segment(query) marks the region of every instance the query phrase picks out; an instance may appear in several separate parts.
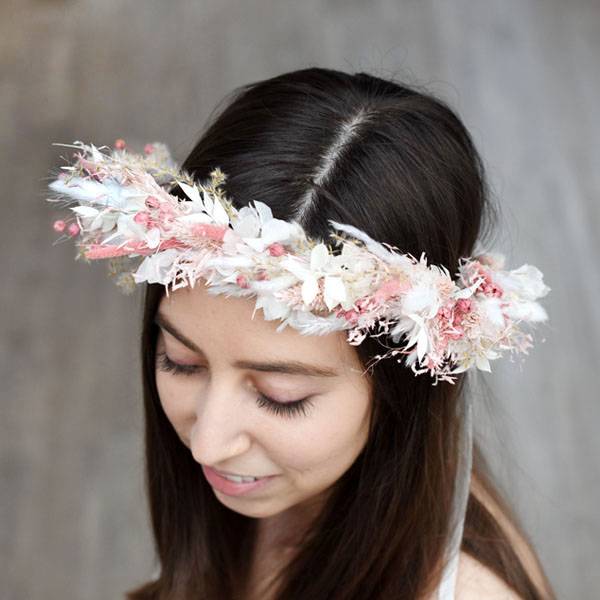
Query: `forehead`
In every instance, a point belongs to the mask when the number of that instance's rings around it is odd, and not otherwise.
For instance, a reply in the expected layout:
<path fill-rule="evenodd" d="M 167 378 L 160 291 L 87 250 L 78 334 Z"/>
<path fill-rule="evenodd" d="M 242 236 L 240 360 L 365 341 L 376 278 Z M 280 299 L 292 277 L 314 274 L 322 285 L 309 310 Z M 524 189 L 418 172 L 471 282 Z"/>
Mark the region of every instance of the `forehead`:
<path fill-rule="evenodd" d="M 323 335 L 303 335 L 288 325 L 282 330 L 276 331 L 282 320 L 265 321 L 262 309 L 257 309 L 252 319 L 256 297 L 239 298 L 222 294 L 210 294 L 201 279 L 193 288 L 187 287 L 179 289 L 162 298 L 159 310 L 176 328 L 202 348 L 211 348 L 225 352 L 233 359 L 255 358 L 276 359 L 310 359 L 310 362 L 338 369 L 362 369 L 355 348 L 346 341 L 347 331 L 338 331 Z"/>

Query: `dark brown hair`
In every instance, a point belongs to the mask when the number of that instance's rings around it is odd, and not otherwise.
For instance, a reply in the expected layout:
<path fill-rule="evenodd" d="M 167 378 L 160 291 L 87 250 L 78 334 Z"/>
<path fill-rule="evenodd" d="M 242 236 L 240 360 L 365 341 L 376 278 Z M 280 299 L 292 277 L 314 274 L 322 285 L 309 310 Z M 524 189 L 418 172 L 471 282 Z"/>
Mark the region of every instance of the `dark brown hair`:
<path fill-rule="evenodd" d="M 418 257 L 425 252 L 430 264 L 442 265 L 455 274 L 460 257 L 470 256 L 478 239 L 486 241 L 499 214 L 490 199 L 481 159 L 462 121 L 445 102 L 418 88 L 364 73 L 350 74 L 323 68 L 306 68 L 236 88 L 224 109 L 208 125 L 182 167 L 200 182 L 217 166 L 228 176 L 223 189 L 238 209 L 255 199 L 270 205 L 275 218 L 299 221 L 310 237 L 329 242 L 329 219 L 359 227 L 375 239 Z M 282 600 L 329 599 L 343 600 L 414 599 L 431 594 L 439 582 L 449 524 L 460 428 L 460 408 L 472 374 L 462 374 L 454 386 L 444 381 L 434 387 L 428 374 L 417 376 L 407 367 L 391 359 L 379 362 L 372 371 L 373 416 L 368 441 L 358 458 L 336 483 L 330 497 L 296 554 L 280 575 L 277 598 Z M 158 331 L 152 321 L 165 288 L 154 283 L 146 288 L 142 340 L 147 485 L 160 577 L 127 594 L 131 600 L 196 598 L 222 600 L 237 598 L 247 576 L 255 538 L 256 520 L 231 511 L 217 500 L 188 449 L 180 441 L 162 409 L 155 383 L 155 349 Z M 520 561 L 507 534 L 483 504 L 470 493 L 462 549 L 493 571 L 525 599 L 543 598 Z M 487 467 L 476 443 L 473 474 L 516 524 L 516 520 L 485 472 Z M 364 366 L 382 350 L 381 338 L 367 338 L 356 350 Z"/>

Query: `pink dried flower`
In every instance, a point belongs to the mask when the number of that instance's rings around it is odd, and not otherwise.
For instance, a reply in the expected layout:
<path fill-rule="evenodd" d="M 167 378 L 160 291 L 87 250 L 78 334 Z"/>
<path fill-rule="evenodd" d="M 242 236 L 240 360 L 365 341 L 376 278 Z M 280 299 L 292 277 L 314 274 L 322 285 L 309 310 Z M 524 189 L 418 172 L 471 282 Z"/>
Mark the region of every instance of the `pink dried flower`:
<path fill-rule="evenodd" d="M 356 310 L 350 309 L 352 310 L 346 310 L 340 309 L 335 312 L 336 316 L 343 318 L 349 322 L 353 327 L 358 321 L 359 314 Z"/>
<path fill-rule="evenodd" d="M 171 283 L 172 290 L 190 284 L 207 270 L 216 284 L 223 275 L 242 288 L 250 288 L 250 273 L 241 274 L 234 265 L 258 264 L 267 257 L 282 258 L 282 271 L 293 273 L 299 281 L 282 290 L 280 286 L 264 286 L 264 291 L 275 300 L 303 313 L 295 324 L 304 332 L 325 332 L 331 327 L 328 323 L 307 319 L 306 310 L 319 317 L 334 313 L 354 327 L 347 340 L 357 346 L 377 324 L 380 336 L 399 323 L 398 331 L 411 331 L 411 346 L 387 353 L 405 355 L 416 375 L 430 370 L 439 380 L 452 382 L 450 356 L 462 366 L 468 366 L 470 353 L 479 357 L 494 348 L 523 350 L 531 345 L 530 340 L 506 317 L 514 303 L 529 304 L 534 315 L 524 320 L 533 322 L 546 320 L 545 312 L 532 301 L 548 292 L 538 270 L 530 266 L 509 272 L 502 271 L 503 258 L 493 257 L 461 261 L 458 282 L 453 281 L 445 268 L 428 267 L 424 252 L 419 262 L 410 255 L 400 258 L 394 247 L 370 239 L 368 235 L 348 225 L 333 223 L 336 228 L 361 241 L 365 246 L 352 244 L 352 251 L 365 267 L 343 271 L 331 257 L 325 244 L 308 245 L 300 229 L 291 231 L 279 224 L 266 247 L 259 243 L 243 246 L 244 260 L 229 262 L 213 271 L 206 260 L 211 254 L 233 256 L 241 249 L 235 242 L 221 245 L 230 227 L 240 217 L 229 201 L 215 190 L 226 178 L 220 171 L 211 173 L 211 188 L 200 187 L 215 201 L 206 205 L 204 223 L 194 223 L 166 187 L 178 181 L 189 197 L 201 204 L 200 190 L 192 187 L 193 177 L 177 169 L 162 144 L 146 144 L 143 154 L 130 153 L 124 140 L 117 139 L 114 146 L 117 152 L 100 157 L 98 149 L 76 142 L 74 147 L 82 148 L 69 175 L 63 174 L 50 186 L 60 197 L 78 200 L 82 204 L 74 210 L 83 218 L 92 218 L 89 230 L 78 220 L 69 226 L 64 220 L 54 221 L 54 230 L 74 236 L 80 233 L 87 258 L 144 257 L 134 279 L 128 274 L 119 278 L 119 286 L 129 289 L 141 281 Z M 414 296 L 429 307 L 440 306 L 435 318 L 403 314 L 404 303 L 393 301 L 416 283 L 422 284 L 423 292 Z M 501 312 L 505 313 L 507 325 L 504 339 L 491 338 L 485 323 L 494 316 L 479 306 L 487 307 L 483 295 L 498 297 Z M 145 205 L 139 206 L 136 192 L 131 200 L 112 185 L 114 180 L 123 188 L 133 185 L 145 200 Z M 254 208 L 262 224 L 266 226 L 272 216 L 269 206 L 256 202 Z M 471 297 L 455 298 L 456 285 L 470 288 Z M 270 278 L 270 268 L 251 273 L 259 282 Z M 103 179 L 109 179 L 105 194 L 97 193 L 103 185 Z M 147 227 L 148 235 L 140 236 L 139 225 Z M 152 180 L 153 172 L 158 165 L 159 178 Z M 136 209 L 133 218 L 138 227 L 131 227 L 132 209 Z M 514 292 L 504 299 L 503 288 Z M 170 253 L 157 257 L 157 252 L 167 249 Z M 496 301 L 489 304 L 496 314 Z M 302 260 L 294 261 L 296 253 Z M 116 239 L 112 246 L 105 243 Z"/>
<path fill-rule="evenodd" d="M 367 312 L 376 307 L 377 303 L 372 297 L 363 297 L 355 301 L 354 305 L 360 314 L 363 314 Z"/>
<path fill-rule="evenodd" d="M 150 209 L 154 209 L 159 208 L 160 204 L 157 198 L 153 196 L 148 196 L 145 201 L 146 206 Z"/>
<path fill-rule="evenodd" d="M 456 304 L 456 308 L 461 312 L 470 312 L 472 309 L 472 300 L 468 298 L 462 298 L 458 300 Z"/>
<path fill-rule="evenodd" d="M 374 298 L 378 303 L 383 303 L 391 297 L 395 296 L 408 289 L 409 287 L 408 282 L 401 282 L 396 279 L 386 281 L 375 293 Z"/>
<path fill-rule="evenodd" d="M 248 288 L 249 284 L 247 279 L 243 274 L 242 276 L 241 274 L 237 276 L 236 281 L 237 285 L 241 287 L 242 288 Z"/>
<path fill-rule="evenodd" d="M 225 226 L 220 226 L 202 223 L 191 226 L 191 230 L 192 234 L 218 241 L 222 241 L 226 232 L 229 228 Z"/>
<path fill-rule="evenodd" d="M 137 213 L 136 213 L 134 217 L 134 222 L 135 222 L 142 225 L 147 225 L 150 219 L 150 213 L 146 211 L 141 211 Z"/>
<path fill-rule="evenodd" d="M 492 282 L 493 283 L 487 283 L 483 285 L 481 289 L 483 293 L 487 296 L 489 296 L 501 298 L 503 294 L 503 289 L 498 285 Z"/>
<path fill-rule="evenodd" d="M 73 237 L 79 234 L 80 232 L 80 228 L 76 223 L 72 223 L 68 228 L 68 232 L 71 237 Z"/>
<path fill-rule="evenodd" d="M 281 256 L 285 253 L 285 249 L 283 245 L 279 243 L 274 243 L 268 246 L 268 250 L 270 255 L 276 257 Z"/>
<path fill-rule="evenodd" d="M 442 306 L 438 312 L 438 315 L 446 319 L 450 319 L 452 315 L 452 311 L 451 307 L 447 306 Z"/>

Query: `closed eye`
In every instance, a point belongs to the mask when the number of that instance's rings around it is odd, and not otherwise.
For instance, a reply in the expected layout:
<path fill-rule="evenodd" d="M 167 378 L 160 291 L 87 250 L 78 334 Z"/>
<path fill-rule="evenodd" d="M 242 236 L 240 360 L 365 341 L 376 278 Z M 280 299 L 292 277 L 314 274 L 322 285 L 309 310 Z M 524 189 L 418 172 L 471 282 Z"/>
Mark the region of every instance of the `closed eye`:
<path fill-rule="evenodd" d="M 289 417 L 300 415 L 308 416 L 307 408 L 314 406 L 309 396 L 295 401 L 287 402 L 281 402 L 273 399 L 261 393 L 256 398 L 257 405 L 278 416 Z M 156 353 L 157 363 L 159 369 L 164 372 L 172 373 L 176 375 L 190 376 L 202 371 L 205 367 L 196 365 L 188 365 L 177 363 L 170 359 L 165 351 Z"/>
<path fill-rule="evenodd" d="M 166 352 L 157 352 L 156 356 L 158 360 L 159 366 L 162 371 L 169 372 L 181 375 L 193 375 L 203 368 L 203 367 L 195 365 L 187 365 L 174 362 L 167 356 Z"/>

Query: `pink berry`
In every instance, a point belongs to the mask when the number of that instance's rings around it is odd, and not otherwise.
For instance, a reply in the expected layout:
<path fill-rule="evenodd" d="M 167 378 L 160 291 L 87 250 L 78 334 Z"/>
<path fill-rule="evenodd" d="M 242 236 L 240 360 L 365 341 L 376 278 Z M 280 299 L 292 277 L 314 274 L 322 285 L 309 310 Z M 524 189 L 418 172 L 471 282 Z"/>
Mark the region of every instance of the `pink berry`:
<path fill-rule="evenodd" d="M 154 145 L 149 143 L 144 146 L 144 153 L 147 154 L 151 154 L 153 153 L 155 149 Z"/>
<path fill-rule="evenodd" d="M 281 256 L 285 253 L 285 249 L 283 245 L 279 243 L 274 243 L 268 246 L 268 250 L 270 255 L 276 257 Z"/>
<path fill-rule="evenodd" d="M 126 146 L 126 141 L 120 138 L 114 142 L 114 147 L 119 150 L 123 150 Z"/>
<path fill-rule="evenodd" d="M 63 232 L 66 226 L 66 224 L 64 220 L 57 220 L 53 222 L 53 227 L 56 232 Z"/>
<path fill-rule="evenodd" d="M 136 213 L 134 217 L 134 222 L 135 222 L 139 224 L 145 225 L 149 222 L 150 214 L 146 211 L 141 211 L 137 213 Z"/>
<path fill-rule="evenodd" d="M 154 208 L 158 208 L 160 204 L 159 203 L 158 199 L 153 196 L 148 196 L 146 199 L 145 203 L 148 208 L 152 209 Z"/>
<path fill-rule="evenodd" d="M 242 288 L 248 288 L 249 286 L 247 278 L 243 275 L 241 275 L 241 274 L 237 276 L 236 281 L 237 285 L 241 287 Z"/>
<path fill-rule="evenodd" d="M 73 237 L 79 234 L 80 230 L 79 226 L 76 223 L 72 223 L 68 228 L 68 232 L 71 237 Z"/>

